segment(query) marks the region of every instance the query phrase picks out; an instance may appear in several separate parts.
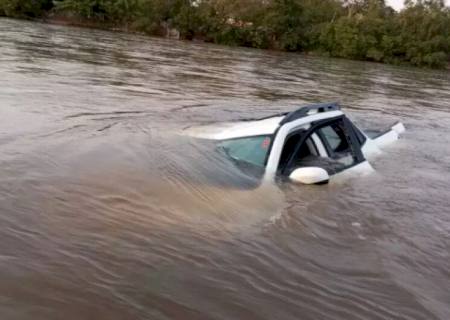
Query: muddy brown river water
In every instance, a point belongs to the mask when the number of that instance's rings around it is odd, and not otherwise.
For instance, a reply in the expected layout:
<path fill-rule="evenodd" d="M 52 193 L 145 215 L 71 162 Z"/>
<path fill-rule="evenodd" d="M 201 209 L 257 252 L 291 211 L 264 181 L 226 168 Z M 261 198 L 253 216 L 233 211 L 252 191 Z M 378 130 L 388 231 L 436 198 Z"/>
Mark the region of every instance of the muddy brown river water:
<path fill-rule="evenodd" d="M 309 57 L 294 54 L 234 48 L 19 21 L 0 19 L 0 319 L 315 319 L 352 320 L 375 319 L 450 320 L 450 72 Z M 306 102 L 340 101 L 352 119 L 365 128 L 383 128 L 400 119 L 408 129 L 403 139 L 372 163 L 377 172 L 371 176 L 318 187 L 297 186 L 282 182 L 254 189 L 251 180 L 201 144 L 176 134 L 189 126 L 286 111 Z"/>

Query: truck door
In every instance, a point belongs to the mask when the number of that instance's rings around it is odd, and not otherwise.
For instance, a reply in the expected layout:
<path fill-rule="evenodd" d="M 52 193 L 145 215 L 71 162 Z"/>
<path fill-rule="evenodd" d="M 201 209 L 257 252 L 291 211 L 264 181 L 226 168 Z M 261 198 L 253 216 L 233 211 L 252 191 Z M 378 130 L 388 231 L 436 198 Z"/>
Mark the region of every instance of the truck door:
<path fill-rule="evenodd" d="M 346 117 L 323 120 L 312 124 L 310 128 L 301 132 L 297 143 L 290 153 L 289 150 L 288 138 L 280 160 L 280 172 L 284 175 L 288 175 L 297 168 L 302 167 L 319 167 L 324 169 L 331 175 L 347 169 L 360 163 L 365 160 L 362 154 L 360 145 L 349 121 Z"/>

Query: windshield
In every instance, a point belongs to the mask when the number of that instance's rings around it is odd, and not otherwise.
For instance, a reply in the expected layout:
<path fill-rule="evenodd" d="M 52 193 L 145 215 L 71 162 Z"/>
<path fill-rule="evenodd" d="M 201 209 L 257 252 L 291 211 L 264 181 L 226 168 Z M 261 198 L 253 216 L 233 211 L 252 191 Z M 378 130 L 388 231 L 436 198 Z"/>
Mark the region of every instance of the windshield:
<path fill-rule="evenodd" d="M 225 151 L 228 156 L 235 160 L 241 161 L 261 167 L 264 167 L 266 159 L 269 149 L 271 142 L 272 136 L 268 135 L 263 135 L 259 136 L 256 136 L 232 139 L 219 142 L 219 147 Z"/>

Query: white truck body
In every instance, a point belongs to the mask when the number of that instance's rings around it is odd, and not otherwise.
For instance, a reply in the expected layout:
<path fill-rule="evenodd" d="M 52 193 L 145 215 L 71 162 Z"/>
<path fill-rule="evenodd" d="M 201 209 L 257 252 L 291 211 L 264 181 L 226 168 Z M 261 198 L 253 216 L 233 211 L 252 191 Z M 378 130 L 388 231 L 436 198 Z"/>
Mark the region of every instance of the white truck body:
<path fill-rule="evenodd" d="M 370 173 L 374 170 L 367 159 L 381 153 L 381 149 L 397 140 L 405 130 L 402 124 L 398 123 L 379 136 L 372 138 L 357 127 L 346 117 L 337 103 L 329 103 L 306 106 L 292 112 L 261 119 L 218 124 L 192 128 L 187 129 L 184 133 L 190 136 L 222 142 L 232 141 L 252 141 L 252 138 L 265 137 L 270 144 L 263 140 L 264 147 L 268 148 L 266 158 L 257 164 L 264 167 L 264 180 L 274 180 L 277 175 L 293 174 L 295 158 L 302 158 L 294 153 L 306 150 L 307 156 L 317 158 L 317 165 L 312 161 L 312 166 L 298 165 L 307 177 L 305 181 L 311 181 L 311 174 L 318 174 L 316 167 L 323 168 L 328 172 L 331 179 L 357 174 L 358 175 Z M 331 170 L 320 162 L 327 159 L 342 163 L 341 168 Z M 240 160 L 239 156 L 231 157 L 238 161 L 246 161 L 253 156 L 248 154 Z M 292 150 L 291 154 L 286 150 L 289 146 Z M 245 150 L 236 149 L 242 154 Z M 309 172 L 304 167 L 312 168 Z M 298 143 L 295 142 L 298 135 Z M 245 149 L 245 145 L 239 147 Z M 282 164 L 287 165 L 287 169 Z"/>

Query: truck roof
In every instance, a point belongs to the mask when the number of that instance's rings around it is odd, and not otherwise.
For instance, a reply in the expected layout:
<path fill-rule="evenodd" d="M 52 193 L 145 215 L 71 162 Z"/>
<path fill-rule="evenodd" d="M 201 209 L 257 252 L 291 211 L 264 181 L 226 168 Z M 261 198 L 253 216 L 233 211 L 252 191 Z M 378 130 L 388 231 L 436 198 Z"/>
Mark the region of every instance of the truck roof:
<path fill-rule="evenodd" d="M 267 135 L 273 135 L 280 126 L 289 122 L 315 114 L 325 112 L 339 110 L 340 108 L 337 103 L 323 103 L 304 106 L 291 112 L 272 115 L 268 117 L 253 119 L 244 119 L 239 121 L 219 123 L 210 124 L 205 126 L 191 127 L 185 130 L 185 134 L 193 137 L 217 140 L 224 140 L 250 136 Z"/>

